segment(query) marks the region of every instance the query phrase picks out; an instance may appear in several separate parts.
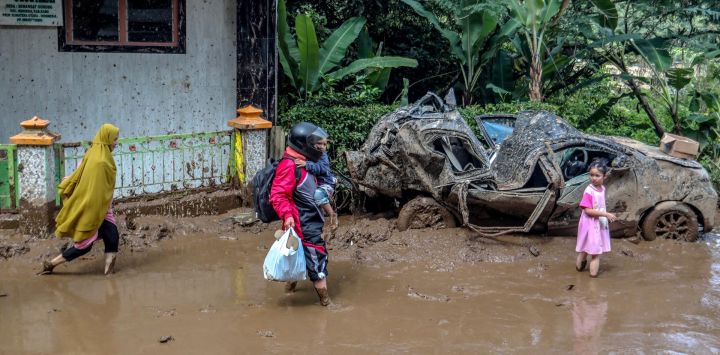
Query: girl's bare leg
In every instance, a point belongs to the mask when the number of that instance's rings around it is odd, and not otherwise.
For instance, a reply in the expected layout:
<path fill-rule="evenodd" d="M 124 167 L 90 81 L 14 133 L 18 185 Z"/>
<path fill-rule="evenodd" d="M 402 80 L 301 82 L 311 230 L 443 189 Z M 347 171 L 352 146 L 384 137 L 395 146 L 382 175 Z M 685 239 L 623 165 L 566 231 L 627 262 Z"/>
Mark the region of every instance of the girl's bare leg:
<path fill-rule="evenodd" d="M 599 270 L 600 260 L 600 256 L 598 255 L 592 255 L 592 257 L 590 263 L 590 276 L 593 277 L 597 277 Z"/>
<path fill-rule="evenodd" d="M 587 256 L 588 254 L 584 252 L 580 252 L 577 256 L 576 261 L 576 270 L 579 271 L 584 271 L 587 261 Z"/>

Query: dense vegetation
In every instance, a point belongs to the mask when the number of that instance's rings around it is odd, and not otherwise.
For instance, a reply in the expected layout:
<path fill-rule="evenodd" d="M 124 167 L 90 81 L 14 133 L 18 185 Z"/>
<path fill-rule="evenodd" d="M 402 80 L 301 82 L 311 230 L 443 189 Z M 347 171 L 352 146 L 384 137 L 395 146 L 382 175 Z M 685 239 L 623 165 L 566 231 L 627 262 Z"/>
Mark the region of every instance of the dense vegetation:
<path fill-rule="evenodd" d="M 720 49 L 720 4 L 714 1 L 616 0 L 569 1 L 565 0 L 398 0 L 376 1 L 346 0 L 280 0 L 284 18 L 280 49 L 284 44 L 302 46 L 311 27 L 316 43 L 335 43 L 340 29 L 352 28 L 342 43 L 342 50 L 334 53 L 332 70 L 312 69 L 312 90 L 298 88 L 297 72 L 286 62 L 280 81 L 280 123 L 286 125 L 303 120 L 315 121 L 329 130 L 334 142 L 332 154 L 337 164 L 342 164 L 341 152 L 359 147 L 373 123 L 383 114 L 430 91 L 442 94 L 454 87 L 466 118 L 482 112 L 513 112 L 526 108 L 542 108 L 552 110 L 586 132 L 630 137 L 655 145 L 664 132 L 678 133 L 699 140 L 702 151 L 699 159 L 711 173 L 717 185 L 720 180 Z"/>

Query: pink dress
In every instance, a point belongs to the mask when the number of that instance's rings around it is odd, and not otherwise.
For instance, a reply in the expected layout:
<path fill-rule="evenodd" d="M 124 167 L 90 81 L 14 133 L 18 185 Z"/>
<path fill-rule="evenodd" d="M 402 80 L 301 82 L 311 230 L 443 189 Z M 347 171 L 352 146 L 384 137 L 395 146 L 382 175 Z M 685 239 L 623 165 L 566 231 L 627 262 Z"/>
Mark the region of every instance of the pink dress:
<path fill-rule="evenodd" d="M 583 209 L 579 222 L 576 248 L 576 252 L 584 252 L 593 255 L 597 255 L 611 251 L 611 246 L 609 228 L 607 219 L 603 217 L 596 218 L 588 216 Z M 589 208 L 602 211 L 606 211 L 605 198 L 605 190 L 604 186 L 598 189 L 591 184 L 585 190 L 580 204 L 580 208 Z"/>

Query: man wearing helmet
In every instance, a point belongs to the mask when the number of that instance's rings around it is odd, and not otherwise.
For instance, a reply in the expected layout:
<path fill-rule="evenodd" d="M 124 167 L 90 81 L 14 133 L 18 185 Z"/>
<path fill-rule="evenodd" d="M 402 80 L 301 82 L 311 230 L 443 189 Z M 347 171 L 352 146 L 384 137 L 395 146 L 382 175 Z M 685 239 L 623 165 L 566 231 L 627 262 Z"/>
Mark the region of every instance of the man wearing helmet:
<path fill-rule="evenodd" d="M 315 177 L 307 172 L 305 168 L 301 168 L 301 175 L 297 183 L 295 175 L 296 165 L 295 160 L 317 162 L 322 155 L 323 151 L 317 147 L 318 142 L 327 140 L 328 134 L 322 129 L 311 123 L 302 122 L 293 126 L 288 136 L 288 146 L 285 150 L 283 158 L 277 166 L 270 194 L 270 201 L 277 214 L 283 222 L 283 229 L 294 228 L 303 243 L 308 276 L 313 283 L 320 300 L 321 305 L 328 306 L 330 302 L 326 279 L 328 274 L 327 269 L 328 256 L 325 242 L 322 238 L 322 232 L 324 225 L 324 216 L 315 201 L 314 197 L 317 184 Z M 296 282 L 286 284 L 286 290 L 291 293 L 295 290 Z"/>

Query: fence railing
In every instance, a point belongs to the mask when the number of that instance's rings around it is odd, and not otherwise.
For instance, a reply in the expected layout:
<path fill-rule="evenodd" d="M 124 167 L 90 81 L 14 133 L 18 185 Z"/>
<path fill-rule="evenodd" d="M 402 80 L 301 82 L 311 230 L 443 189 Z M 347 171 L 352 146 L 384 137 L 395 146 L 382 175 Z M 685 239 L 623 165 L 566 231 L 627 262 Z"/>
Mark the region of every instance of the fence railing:
<path fill-rule="evenodd" d="M 16 145 L 12 144 L 0 144 L 0 209 L 13 209 L 18 207 L 19 203 L 19 191 L 17 184 L 18 179 Z"/>
<path fill-rule="evenodd" d="M 233 139 L 232 131 L 219 131 L 131 138 L 122 138 L 118 140 L 118 145 L 113 153 L 117 169 L 115 197 L 120 198 L 149 194 L 220 185 L 230 181 L 233 158 L 231 158 Z M 59 153 L 56 163 L 58 167 L 58 181 L 73 172 L 79 164 L 91 142 L 86 141 L 77 143 L 60 143 L 56 148 Z"/>

